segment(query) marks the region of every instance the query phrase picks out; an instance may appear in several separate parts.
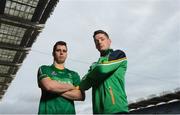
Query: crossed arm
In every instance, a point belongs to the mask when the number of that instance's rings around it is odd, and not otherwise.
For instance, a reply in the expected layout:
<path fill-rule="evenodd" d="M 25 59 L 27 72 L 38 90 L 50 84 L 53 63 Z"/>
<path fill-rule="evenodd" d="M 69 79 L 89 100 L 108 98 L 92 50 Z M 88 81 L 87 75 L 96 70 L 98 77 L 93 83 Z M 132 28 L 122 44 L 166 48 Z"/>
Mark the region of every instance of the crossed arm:
<path fill-rule="evenodd" d="M 85 75 L 84 80 L 83 78 L 80 84 L 80 88 L 83 90 L 87 90 L 91 87 L 92 87 L 93 84 L 95 84 L 95 82 L 102 82 L 112 74 L 120 67 L 125 67 L 127 63 L 126 58 L 123 58 L 121 59 L 110 61 L 106 63 L 97 64 L 96 66 Z"/>
<path fill-rule="evenodd" d="M 71 100 L 84 100 L 85 97 L 84 92 L 83 92 L 77 88 L 70 84 L 60 83 L 54 80 L 52 80 L 48 77 L 43 78 L 40 82 L 40 88 L 49 92 L 56 93 L 62 96 Z"/>
<path fill-rule="evenodd" d="M 85 97 L 85 92 L 78 89 L 80 88 L 77 87 L 74 89 L 63 93 L 60 95 L 71 100 L 82 101 L 84 101 Z"/>

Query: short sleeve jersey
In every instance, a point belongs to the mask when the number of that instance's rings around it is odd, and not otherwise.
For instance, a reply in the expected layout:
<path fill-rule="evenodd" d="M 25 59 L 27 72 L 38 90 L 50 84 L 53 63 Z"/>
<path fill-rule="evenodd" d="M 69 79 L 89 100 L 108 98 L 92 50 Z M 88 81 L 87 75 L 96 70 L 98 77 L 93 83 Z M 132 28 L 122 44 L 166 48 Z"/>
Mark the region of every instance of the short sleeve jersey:
<path fill-rule="evenodd" d="M 48 92 L 42 89 L 42 93 L 40 102 L 39 107 L 39 114 L 75 114 L 75 110 L 74 103 L 73 101 L 63 97 L 58 94 L 50 92 Z M 52 80 L 54 80 L 60 83 L 64 83 L 71 84 L 75 86 L 78 86 L 80 82 L 80 77 L 77 72 L 72 71 L 66 68 L 63 70 L 57 69 L 54 65 L 48 66 L 43 65 L 43 66 L 40 67 L 38 71 L 38 84 L 40 88 L 40 81 L 44 78 L 48 77 Z"/>

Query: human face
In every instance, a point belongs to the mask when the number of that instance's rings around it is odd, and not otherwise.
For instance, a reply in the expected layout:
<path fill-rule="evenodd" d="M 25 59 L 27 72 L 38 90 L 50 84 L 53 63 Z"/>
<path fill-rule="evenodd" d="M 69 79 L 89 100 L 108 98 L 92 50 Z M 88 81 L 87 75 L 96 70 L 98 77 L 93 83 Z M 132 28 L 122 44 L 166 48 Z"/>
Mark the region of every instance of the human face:
<path fill-rule="evenodd" d="M 65 45 L 58 45 L 57 44 L 56 49 L 54 53 L 54 61 L 59 64 L 63 64 L 65 61 L 67 57 L 67 49 Z"/>
<path fill-rule="evenodd" d="M 105 35 L 100 33 L 96 35 L 94 39 L 96 47 L 97 48 L 99 52 L 105 51 L 105 50 L 109 49 L 111 42 L 111 40 Z"/>

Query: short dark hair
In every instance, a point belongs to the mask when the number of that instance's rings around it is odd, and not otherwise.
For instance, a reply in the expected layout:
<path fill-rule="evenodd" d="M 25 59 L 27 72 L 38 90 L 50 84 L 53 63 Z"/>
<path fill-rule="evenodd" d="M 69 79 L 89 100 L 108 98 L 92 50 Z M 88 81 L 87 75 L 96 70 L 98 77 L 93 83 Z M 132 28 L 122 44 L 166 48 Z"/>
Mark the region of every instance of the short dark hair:
<path fill-rule="evenodd" d="M 100 34 L 100 33 L 105 35 L 105 37 L 106 35 L 108 39 L 109 37 L 109 36 L 105 31 L 101 30 L 96 30 L 94 33 L 93 37 L 95 40 L 95 36 L 98 34 Z"/>
<path fill-rule="evenodd" d="M 57 41 L 53 47 L 53 55 L 54 55 L 56 48 L 58 45 L 64 45 L 66 48 L 67 50 L 67 46 L 66 42 L 62 41 L 58 41 L 58 43 Z"/>

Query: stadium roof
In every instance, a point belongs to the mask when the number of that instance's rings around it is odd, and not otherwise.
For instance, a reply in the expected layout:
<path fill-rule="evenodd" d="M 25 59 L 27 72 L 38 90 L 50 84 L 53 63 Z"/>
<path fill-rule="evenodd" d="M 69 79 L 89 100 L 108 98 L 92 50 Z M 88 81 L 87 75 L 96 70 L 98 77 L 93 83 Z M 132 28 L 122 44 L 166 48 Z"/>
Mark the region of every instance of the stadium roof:
<path fill-rule="evenodd" d="M 17 72 L 31 48 L 37 37 L 44 27 L 44 25 L 52 12 L 53 12 L 54 8 L 58 2 L 60 0 L 0 0 L 0 98 L 1 100 L 3 96 L 11 83 L 11 82 L 15 77 Z"/>
<path fill-rule="evenodd" d="M 161 94 L 157 95 L 151 95 L 146 99 L 142 98 L 140 99 L 135 102 L 130 103 L 129 106 L 130 112 L 133 111 L 146 108 L 154 106 L 159 106 L 159 105 L 171 103 L 179 101 L 180 103 L 180 88 L 176 88 L 174 91 L 170 91 L 162 92 Z"/>

